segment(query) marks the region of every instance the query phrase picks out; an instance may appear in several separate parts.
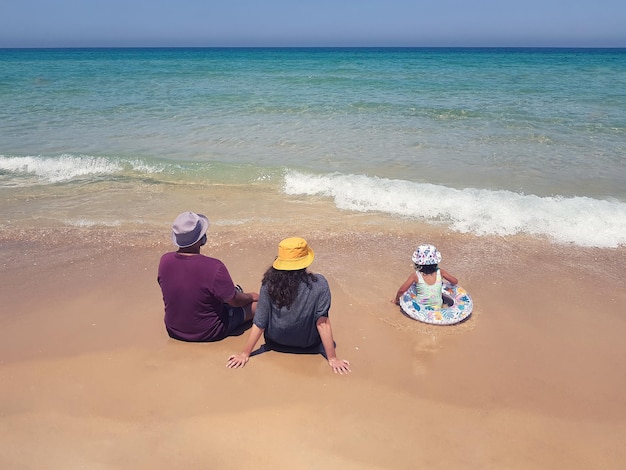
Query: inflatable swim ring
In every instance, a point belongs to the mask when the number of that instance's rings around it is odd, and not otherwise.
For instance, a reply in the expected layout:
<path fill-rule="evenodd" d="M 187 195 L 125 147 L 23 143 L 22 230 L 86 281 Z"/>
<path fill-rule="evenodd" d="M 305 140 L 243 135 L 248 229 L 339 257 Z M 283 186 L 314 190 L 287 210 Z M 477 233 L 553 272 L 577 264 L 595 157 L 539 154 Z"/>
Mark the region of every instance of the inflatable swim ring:
<path fill-rule="evenodd" d="M 420 305 L 416 300 L 416 287 L 413 283 L 410 288 L 404 293 L 400 299 L 400 305 L 402 309 L 409 317 L 422 322 L 439 325 L 451 325 L 463 321 L 471 314 L 473 307 L 473 302 L 467 291 L 458 285 L 454 285 L 444 282 L 442 295 L 445 302 L 442 308 L 435 308 L 428 306 Z"/>

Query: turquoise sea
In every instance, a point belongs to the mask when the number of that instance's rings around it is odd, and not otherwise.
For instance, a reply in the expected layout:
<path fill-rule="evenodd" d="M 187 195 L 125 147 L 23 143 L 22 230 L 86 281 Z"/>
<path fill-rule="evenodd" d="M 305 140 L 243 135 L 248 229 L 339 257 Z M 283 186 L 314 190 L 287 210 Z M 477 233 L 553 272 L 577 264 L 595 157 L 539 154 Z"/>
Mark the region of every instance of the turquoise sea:
<path fill-rule="evenodd" d="M 62 207 L 58 194 L 83 191 L 83 203 L 89 204 L 89 185 L 136 185 L 138 198 L 146 185 L 261 187 L 281 197 L 329 202 L 346 212 L 365 212 L 441 225 L 452 231 L 480 235 L 528 235 L 588 247 L 626 246 L 626 49 L 558 49 L 268 48 L 153 49 L 0 49 L 0 228 L 8 230 L 16 219 L 32 216 L 33 199 L 61 224 L 77 224 Z M 99 224 L 99 201 L 91 205 L 90 224 Z M 120 226 L 127 222 L 120 210 Z"/>

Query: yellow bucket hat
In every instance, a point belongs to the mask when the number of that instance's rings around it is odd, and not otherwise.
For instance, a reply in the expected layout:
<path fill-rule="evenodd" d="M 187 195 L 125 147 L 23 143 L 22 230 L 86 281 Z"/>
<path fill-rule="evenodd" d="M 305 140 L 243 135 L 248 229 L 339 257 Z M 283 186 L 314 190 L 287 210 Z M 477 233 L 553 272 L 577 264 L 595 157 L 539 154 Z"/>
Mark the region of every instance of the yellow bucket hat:
<path fill-rule="evenodd" d="M 278 250 L 278 255 L 273 264 L 273 267 L 278 270 L 299 270 L 307 267 L 314 261 L 314 252 L 303 238 L 297 237 L 292 237 L 283 240 L 279 243 Z"/>

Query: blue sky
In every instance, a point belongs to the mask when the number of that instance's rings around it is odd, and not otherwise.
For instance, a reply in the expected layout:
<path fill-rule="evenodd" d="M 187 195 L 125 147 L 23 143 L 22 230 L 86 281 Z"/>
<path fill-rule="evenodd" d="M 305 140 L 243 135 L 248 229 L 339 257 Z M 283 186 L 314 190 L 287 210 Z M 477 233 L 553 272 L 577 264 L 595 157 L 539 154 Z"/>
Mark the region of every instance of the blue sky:
<path fill-rule="evenodd" d="M 447 0 L 318 0 L 314 1 L 280 0 L 150 0 L 0 0 L 0 47 L 215 46 L 536 46 L 573 47 L 626 47 L 626 0 Z"/>

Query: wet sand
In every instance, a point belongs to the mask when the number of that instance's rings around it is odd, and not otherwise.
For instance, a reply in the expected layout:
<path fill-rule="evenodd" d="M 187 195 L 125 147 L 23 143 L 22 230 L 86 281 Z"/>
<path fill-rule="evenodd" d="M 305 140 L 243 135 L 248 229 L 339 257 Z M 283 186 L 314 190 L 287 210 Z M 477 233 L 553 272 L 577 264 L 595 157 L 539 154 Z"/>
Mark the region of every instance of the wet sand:
<path fill-rule="evenodd" d="M 53 228 L 2 232 L 0 279 L 2 341 L 0 345 L 0 467 L 34 469 L 113 468 L 402 469 L 467 469 L 624 468 L 626 429 L 626 315 L 625 248 L 604 250 L 555 245 L 523 237 L 472 237 L 400 221 L 370 224 L 372 216 L 340 214 L 329 220 L 312 213 L 307 205 L 295 204 L 282 215 L 287 219 L 298 211 L 306 229 L 296 232 L 243 215 L 236 225 L 213 223 L 205 253 L 224 260 L 235 280 L 249 290 L 258 290 L 261 275 L 274 258 L 277 241 L 288 235 L 305 236 L 317 253 L 312 269 L 327 276 L 333 293 L 331 319 L 339 357 L 350 360 L 353 372 L 347 376 L 334 375 L 322 357 L 267 352 L 253 357 L 243 370 L 226 369 L 227 356 L 242 349 L 247 333 L 212 344 L 189 344 L 168 339 L 163 326 L 163 307 L 155 273 L 160 255 L 169 249 L 167 227 L 160 233 L 153 226 L 122 233 L 113 227 Z M 443 264 L 474 297 L 475 311 L 466 322 L 445 327 L 422 324 L 406 317 L 389 301 L 409 273 L 412 249 L 421 241 L 434 242 L 443 253 Z"/>

